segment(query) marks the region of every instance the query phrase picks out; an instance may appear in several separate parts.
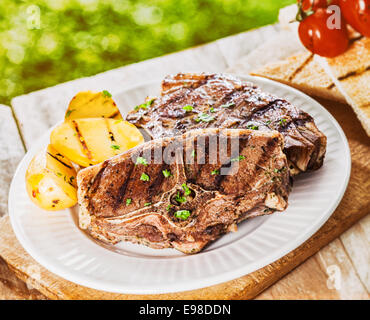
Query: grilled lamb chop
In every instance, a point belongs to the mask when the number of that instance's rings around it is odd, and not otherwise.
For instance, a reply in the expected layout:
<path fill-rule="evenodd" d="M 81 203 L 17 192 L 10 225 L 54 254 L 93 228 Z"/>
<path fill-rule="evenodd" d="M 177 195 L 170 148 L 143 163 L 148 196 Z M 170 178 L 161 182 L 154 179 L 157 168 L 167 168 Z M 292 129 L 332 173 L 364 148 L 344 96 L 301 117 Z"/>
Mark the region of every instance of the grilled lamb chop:
<path fill-rule="evenodd" d="M 297 173 L 320 168 L 322 165 L 326 150 L 326 136 L 319 131 L 310 115 L 292 105 L 287 101 L 270 94 L 262 92 L 259 88 L 251 83 L 238 79 L 229 75 L 211 74 L 180 74 L 169 76 L 165 78 L 162 84 L 162 92 L 159 98 L 148 101 L 144 104 L 137 107 L 127 115 L 126 119 L 137 126 L 145 129 L 153 139 L 164 137 L 170 137 L 187 132 L 192 129 L 203 128 L 250 128 L 262 130 L 276 130 L 282 133 L 285 141 L 284 150 L 288 158 L 290 171 L 293 175 Z"/>
<path fill-rule="evenodd" d="M 87 230 L 93 237 L 113 244 L 123 240 L 147 245 L 154 248 L 163 248 L 172 247 L 185 253 L 197 253 L 210 242 L 230 231 L 236 231 L 236 224 L 245 219 L 284 210 L 287 205 L 287 201 L 290 190 L 290 178 L 286 156 L 283 152 L 283 136 L 276 131 L 259 131 L 244 129 L 199 129 L 175 137 L 152 140 L 100 164 L 86 168 L 80 171 L 77 178 L 80 209 L 80 227 Z"/>

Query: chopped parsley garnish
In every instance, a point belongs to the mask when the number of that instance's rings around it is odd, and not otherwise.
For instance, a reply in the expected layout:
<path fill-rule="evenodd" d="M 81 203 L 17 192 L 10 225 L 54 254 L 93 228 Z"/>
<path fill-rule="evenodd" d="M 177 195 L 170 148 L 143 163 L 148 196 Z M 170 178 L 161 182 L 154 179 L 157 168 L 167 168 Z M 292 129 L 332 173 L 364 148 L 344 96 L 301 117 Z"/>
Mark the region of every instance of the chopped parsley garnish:
<path fill-rule="evenodd" d="M 189 105 L 187 105 L 182 108 L 182 109 L 186 111 L 186 112 L 190 112 L 193 111 L 193 106 Z"/>
<path fill-rule="evenodd" d="M 111 148 L 115 150 L 119 150 L 120 148 L 120 146 L 118 145 L 113 144 L 112 146 L 111 144 Z"/>
<path fill-rule="evenodd" d="M 148 202 L 143 205 L 145 206 L 149 206 L 153 203 L 150 202 Z"/>
<path fill-rule="evenodd" d="M 217 169 L 213 170 L 212 170 L 211 174 L 214 175 L 219 175 L 220 173 L 221 172 Z"/>
<path fill-rule="evenodd" d="M 126 206 L 130 205 L 132 203 L 132 199 L 131 198 L 127 198 L 129 199 L 126 199 Z"/>
<path fill-rule="evenodd" d="M 190 211 L 188 210 L 179 210 L 174 213 L 174 215 L 175 217 L 183 220 L 187 220 L 190 215 Z"/>
<path fill-rule="evenodd" d="M 185 203 L 187 201 L 185 197 L 180 195 L 180 192 L 177 192 L 177 194 L 175 198 L 176 202 L 181 203 Z"/>
<path fill-rule="evenodd" d="M 212 107 L 208 110 L 212 113 L 216 112 L 214 108 Z"/>
<path fill-rule="evenodd" d="M 103 90 L 102 93 L 105 98 L 111 98 L 112 96 L 107 90 Z"/>
<path fill-rule="evenodd" d="M 150 179 L 150 178 L 147 174 L 143 173 L 142 174 L 140 178 L 141 181 L 149 181 Z"/>
<path fill-rule="evenodd" d="M 168 211 L 172 208 L 172 205 L 170 203 L 166 208 L 167 212 Z"/>
<path fill-rule="evenodd" d="M 271 123 L 271 120 L 268 120 L 268 122 L 267 120 L 265 124 L 268 125 Z"/>
<path fill-rule="evenodd" d="M 148 166 L 148 163 L 146 159 L 142 157 L 138 157 L 136 160 L 136 165 L 141 164 L 146 166 L 147 164 Z"/>
<path fill-rule="evenodd" d="M 142 104 L 139 105 L 134 108 L 135 111 L 138 111 L 140 109 L 146 109 L 151 106 L 155 99 L 153 99 L 155 98 L 151 99 Z"/>
<path fill-rule="evenodd" d="M 215 119 L 214 116 L 204 113 L 200 113 L 202 114 L 199 114 L 195 121 L 198 122 L 202 121 L 203 122 L 210 122 L 214 120 Z"/>
<path fill-rule="evenodd" d="M 259 127 L 255 125 L 251 124 L 247 126 L 247 129 L 258 130 L 259 130 Z"/>
<path fill-rule="evenodd" d="M 63 176 L 63 174 L 59 172 L 57 172 L 58 177 L 59 176 Z"/>
<path fill-rule="evenodd" d="M 229 103 L 227 104 L 221 105 L 220 107 L 224 108 L 228 108 L 235 105 L 235 103 Z"/>
<path fill-rule="evenodd" d="M 241 161 L 241 160 L 245 159 L 245 157 L 241 155 L 237 157 L 231 159 L 231 162 Z"/>
<path fill-rule="evenodd" d="M 286 167 L 283 167 L 280 169 L 275 168 L 274 171 L 276 173 L 280 173 L 285 171 L 286 169 Z"/>
<path fill-rule="evenodd" d="M 75 178 L 76 177 L 72 176 L 69 178 L 69 182 L 72 183 L 73 183 L 73 181 Z"/>
<path fill-rule="evenodd" d="M 195 156 L 195 150 L 192 150 L 191 156 L 194 158 Z"/>
<path fill-rule="evenodd" d="M 75 111 L 75 109 L 70 109 L 72 110 L 68 110 L 65 117 L 69 117 L 71 114 L 71 113 Z"/>
<path fill-rule="evenodd" d="M 166 178 L 170 177 L 172 175 L 170 170 L 166 169 L 164 170 L 162 170 L 163 176 Z"/>
<path fill-rule="evenodd" d="M 283 118 L 282 120 L 281 118 L 279 122 L 280 126 L 286 125 L 284 124 L 288 121 L 287 120 Z"/>
<path fill-rule="evenodd" d="M 191 191 L 188 186 L 184 183 L 183 185 L 182 183 L 182 188 L 184 191 L 185 196 L 187 196 L 191 194 Z"/>

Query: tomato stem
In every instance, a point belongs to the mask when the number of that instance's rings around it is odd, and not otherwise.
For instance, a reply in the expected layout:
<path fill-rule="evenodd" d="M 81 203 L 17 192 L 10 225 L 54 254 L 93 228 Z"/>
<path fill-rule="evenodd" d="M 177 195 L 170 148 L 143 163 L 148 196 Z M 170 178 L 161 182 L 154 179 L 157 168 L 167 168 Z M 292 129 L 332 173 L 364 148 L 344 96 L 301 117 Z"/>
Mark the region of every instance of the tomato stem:
<path fill-rule="evenodd" d="M 309 16 L 313 14 L 314 14 L 314 12 L 313 8 L 314 2 L 312 2 L 311 7 L 307 10 L 305 11 L 302 6 L 302 0 L 299 0 L 297 4 L 298 8 L 298 12 L 297 13 L 295 22 L 296 21 L 300 22 L 302 21 Z M 330 0 L 329 0 L 327 1 L 332 1 Z"/>

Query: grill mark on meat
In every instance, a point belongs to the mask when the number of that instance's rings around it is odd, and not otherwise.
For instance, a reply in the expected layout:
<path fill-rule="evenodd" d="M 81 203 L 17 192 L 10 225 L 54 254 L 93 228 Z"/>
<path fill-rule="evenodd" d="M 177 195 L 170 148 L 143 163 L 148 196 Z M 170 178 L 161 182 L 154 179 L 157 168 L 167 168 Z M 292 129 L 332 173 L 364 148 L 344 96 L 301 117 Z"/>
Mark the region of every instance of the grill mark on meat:
<path fill-rule="evenodd" d="M 232 163 L 231 159 L 232 159 L 236 156 L 240 155 L 243 149 L 245 148 L 249 141 L 249 135 L 246 139 L 242 137 L 239 140 L 239 146 L 238 155 L 232 155 L 231 144 L 232 143 L 227 143 L 226 157 L 230 157 L 230 161 L 222 165 L 221 166 L 220 171 L 223 170 L 228 170 L 226 171 L 232 170 L 233 161 Z M 215 190 L 220 189 L 218 190 L 223 190 L 222 185 L 227 177 L 228 177 L 227 173 L 222 175 L 216 175 L 214 185 L 215 183 Z M 220 157 L 221 159 L 221 155 L 219 155 Z"/>
<path fill-rule="evenodd" d="M 149 193 L 149 197 L 151 198 L 157 194 L 165 178 L 163 174 L 162 173 L 163 170 L 168 169 L 169 169 L 169 166 L 164 164 L 163 163 L 159 171 L 162 174 L 159 174 L 155 180 L 151 183 L 148 189 Z"/>
<path fill-rule="evenodd" d="M 236 90 L 229 92 L 222 97 L 219 101 L 219 102 L 214 105 L 217 107 L 221 107 L 219 106 L 224 105 L 228 103 L 236 98 L 236 96 L 240 96 L 242 94 L 242 90 L 244 90 L 244 87 L 238 87 L 240 88 L 235 88 Z M 236 108 L 236 103 L 235 106 Z"/>
<path fill-rule="evenodd" d="M 295 125 L 299 126 L 303 126 L 308 122 L 309 122 L 313 121 L 313 118 L 308 114 L 304 112 L 300 112 L 299 117 L 300 118 L 294 118 L 292 119 L 295 124 Z"/>
<path fill-rule="evenodd" d="M 266 146 L 261 146 L 261 150 L 264 151 L 260 153 L 260 155 L 253 168 L 252 171 L 254 174 L 251 178 L 250 182 L 249 183 L 250 186 L 253 186 L 260 177 L 259 174 L 260 171 L 265 171 L 264 168 L 266 167 L 266 163 L 270 160 L 270 155 L 273 148 L 275 148 L 277 141 L 275 140 L 269 140 Z"/>
<path fill-rule="evenodd" d="M 262 107 L 256 112 L 248 119 L 247 119 L 243 122 L 247 122 L 249 121 L 255 117 L 261 116 L 272 108 L 275 108 L 277 103 L 282 102 L 284 102 L 284 100 L 278 99 L 276 99 Z"/>
<path fill-rule="evenodd" d="M 106 160 L 102 165 L 101 169 L 99 171 L 94 178 L 92 182 L 88 188 L 86 198 L 89 199 L 88 207 L 89 211 L 92 211 L 92 213 L 95 209 L 93 204 L 91 195 L 93 195 L 96 191 L 99 186 L 100 182 L 100 181 L 108 163 Z"/>
<path fill-rule="evenodd" d="M 162 95 L 170 93 L 172 93 L 177 90 L 176 88 L 186 87 L 195 88 L 197 87 L 208 80 L 213 75 L 202 75 L 197 78 L 195 83 L 194 79 L 193 77 L 190 81 L 192 82 L 186 83 L 185 81 L 190 79 L 185 77 L 181 78 L 181 74 L 180 74 L 171 79 L 170 77 L 166 77 L 163 82 L 162 89 Z M 181 81 L 183 81 L 182 85 L 179 85 L 179 81 L 183 80 Z"/>
<path fill-rule="evenodd" d="M 296 142 L 300 140 L 301 148 L 305 146 L 308 152 L 309 150 L 309 157 L 310 159 L 307 165 L 310 169 L 316 162 L 320 162 L 317 156 L 320 146 L 318 136 L 308 137 L 305 133 L 306 128 L 305 125 L 310 121 L 312 121 L 312 117 L 300 110 L 298 119 L 292 114 L 286 115 L 282 115 L 279 121 L 280 123 L 272 127 L 272 129 L 278 130 L 282 133 L 288 136 L 292 135 L 294 132 L 294 138 Z M 296 147 L 291 147 L 287 153 L 291 155 L 295 152 L 299 153 L 299 149 Z M 258 112 L 250 119 L 258 121 L 261 119 L 257 119 L 262 116 Z M 284 104 L 287 102 L 279 100 L 273 103 L 275 109 L 275 105 L 280 103 Z M 283 118 L 286 122 L 282 123 L 281 122 Z M 245 123 L 240 126 L 245 126 Z M 264 113 L 268 111 L 265 109 Z M 268 108 L 270 111 L 271 107 Z"/>
<path fill-rule="evenodd" d="M 190 90 L 185 88 L 186 89 L 182 88 L 177 93 L 177 95 L 171 96 L 169 100 L 165 100 L 164 103 L 161 103 L 155 106 L 157 108 L 165 104 L 171 104 L 175 102 L 178 102 L 186 96 L 187 92 L 191 91 Z M 183 91 L 185 92 L 182 92 Z"/>
<path fill-rule="evenodd" d="M 131 176 L 135 166 L 132 164 L 129 169 L 128 178 L 125 180 L 123 182 L 119 188 L 118 195 L 113 206 L 116 209 L 121 205 L 125 197 L 127 188 L 131 178 Z"/>
<path fill-rule="evenodd" d="M 246 97 L 242 95 L 246 93 L 241 90 L 243 89 L 239 89 L 237 90 L 232 92 L 228 94 L 226 98 L 221 101 L 217 106 L 217 107 L 221 109 L 218 111 L 216 115 L 217 119 L 216 118 L 216 123 L 222 123 L 223 128 L 224 127 L 229 127 L 233 126 L 236 122 L 225 124 L 227 125 L 223 124 L 228 121 L 230 116 L 233 116 L 234 113 L 241 110 L 244 106 L 248 104 L 247 100 L 246 102 Z M 221 105 L 226 105 L 228 104 L 233 104 L 229 106 L 231 107 L 225 108 L 221 108 Z M 241 122 L 241 119 L 237 119 L 237 123 Z M 209 127 L 214 125 L 213 123 L 209 123 Z M 245 117 L 245 115 L 242 116 Z"/>
<path fill-rule="evenodd" d="M 232 154 L 231 146 L 228 142 L 227 149 L 227 155 L 230 155 L 230 161 L 226 164 L 221 167 L 229 172 L 232 172 L 233 168 L 233 166 L 240 161 L 235 162 L 231 160 L 234 159 L 238 157 L 238 156 L 242 154 L 242 150 L 245 149 L 249 142 L 250 135 L 246 138 L 243 137 L 239 139 L 239 147 L 238 154 Z M 216 189 L 219 189 L 223 191 L 221 192 L 226 192 L 224 188 L 224 185 L 228 183 L 229 177 L 234 177 L 227 174 L 223 174 L 225 175 L 217 176 L 216 179 L 215 183 L 216 185 Z M 243 159 L 245 160 L 240 160 L 243 161 L 249 161 L 249 159 Z"/>
<path fill-rule="evenodd" d="M 171 95 L 172 94 L 176 93 L 174 92 L 183 89 L 184 89 L 185 93 L 182 96 L 180 91 L 176 96 L 170 98 L 168 101 L 165 101 L 165 104 L 170 104 L 176 102 L 177 102 L 187 96 L 188 93 L 191 92 L 195 91 L 197 89 L 198 89 L 207 84 L 207 79 L 208 81 L 209 77 L 206 77 L 206 78 L 200 81 L 194 86 L 192 84 L 191 88 L 184 87 L 186 88 L 181 87 L 178 89 L 174 91 L 171 92 Z M 192 89 L 194 90 L 190 90 L 191 89 Z"/>
<path fill-rule="evenodd" d="M 99 186 L 100 182 L 100 181 L 105 170 L 108 164 L 108 162 L 106 161 L 102 164 L 101 168 L 94 178 L 88 190 L 88 191 L 90 194 L 94 194 Z"/>
<path fill-rule="evenodd" d="M 204 143 L 205 143 L 204 147 L 202 148 L 202 145 L 199 149 L 202 149 L 204 148 L 204 153 L 202 156 L 204 160 L 204 163 L 209 163 L 209 142 L 208 144 L 206 140 Z M 198 166 L 197 167 L 197 171 L 195 177 L 199 177 L 200 176 L 202 171 L 203 171 L 203 167 L 200 165 Z M 196 149 L 194 150 L 198 150 L 198 144 L 198 140 L 196 140 Z M 200 183 L 200 184 L 204 189 L 205 187 L 205 185 Z M 208 136 L 206 139 L 207 140 Z"/>
<path fill-rule="evenodd" d="M 229 92 L 224 92 L 226 93 L 222 95 L 222 91 L 227 91 L 232 90 L 232 89 L 229 88 L 225 86 L 222 87 L 222 86 L 223 84 L 219 82 L 219 79 L 214 75 L 210 75 L 212 76 L 207 76 L 201 83 L 201 85 L 199 85 L 193 90 L 188 90 L 189 94 L 185 95 L 183 99 L 189 99 L 189 97 L 193 96 L 197 96 L 200 90 L 209 89 L 207 90 L 212 89 L 211 91 L 213 92 L 212 85 L 210 85 L 208 81 L 210 80 L 214 81 L 218 81 L 218 83 L 216 84 L 224 89 L 222 90 L 217 90 L 215 93 L 221 94 L 221 96 L 216 96 L 217 100 L 211 105 L 216 106 L 220 104 L 222 104 L 217 101 L 221 101 L 230 94 L 234 94 L 236 89 L 237 90 L 242 90 L 242 86 L 235 86 L 234 84 L 233 88 L 233 91 Z M 165 104 L 167 104 L 167 101 L 165 101 Z M 180 86 L 180 88 L 178 90 L 182 88 Z"/>

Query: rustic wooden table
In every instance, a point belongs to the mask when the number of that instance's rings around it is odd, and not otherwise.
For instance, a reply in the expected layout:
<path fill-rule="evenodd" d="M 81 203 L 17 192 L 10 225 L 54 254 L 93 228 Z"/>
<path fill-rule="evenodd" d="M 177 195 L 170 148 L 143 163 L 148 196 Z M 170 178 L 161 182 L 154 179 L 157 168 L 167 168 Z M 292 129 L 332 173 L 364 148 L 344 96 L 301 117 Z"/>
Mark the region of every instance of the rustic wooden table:
<path fill-rule="evenodd" d="M 31 260 L 23 250 L 11 231 L 7 215 L 7 202 L 9 186 L 16 167 L 25 152 L 40 135 L 62 118 L 69 100 L 79 90 L 93 90 L 100 91 L 107 88 L 113 94 L 132 84 L 153 79 L 159 79 L 167 74 L 185 71 L 223 72 L 231 70 L 233 66 L 255 48 L 281 32 L 279 26 L 268 26 L 262 28 L 219 40 L 213 43 L 113 70 L 91 77 L 80 79 L 18 97 L 12 100 L 11 107 L 0 105 L 0 216 L 4 216 L 0 221 L 0 239 L 6 244 L 5 248 L 0 246 L 0 299 L 84 298 L 83 294 L 79 295 L 67 291 L 80 290 L 57 284 L 59 278 L 49 275 L 47 280 L 33 279 L 29 282 L 26 274 L 31 272 L 26 262 Z M 184 298 L 200 297 L 209 298 L 250 298 L 270 285 L 270 287 L 258 295 L 257 299 L 368 299 L 370 287 L 369 266 L 370 261 L 369 242 L 370 232 L 369 199 L 368 195 L 370 178 L 369 174 L 370 148 L 369 140 L 349 106 L 325 101 L 320 101 L 336 118 L 342 126 L 350 142 L 351 150 L 356 165 L 351 174 L 361 178 L 351 180 L 353 193 L 348 194 L 339 212 L 350 211 L 344 221 L 334 216 L 328 226 L 324 226 L 318 236 L 303 246 L 300 252 L 309 252 L 294 259 L 294 263 L 288 263 L 296 253 L 279 260 L 280 265 L 290 265 L 279 269 L 278 273 L 257 290 L 251 290 L 254 294 L 242 291 L 246 288 L 243 278 L 230 282 L 230 286 L 244 286 L 242 289 L 233 291 L 219 285 L 216 289 L 203 290 L 201 295 L 183 295 Z M 258 288 L 258 273 L 253 273 L 248 278 L 249 284 L 253 279 Z M 85 298 L 98 298 L 91 291 L 85 290 Z M 269 269 L 275 271 L 273 264 L 263 270 L 268 277 Z M 125 298 L 125 296 L 115 296 L 107 294 L 108 298 Z M 335 223 L 336 219 L 340 224 L 339 229 Z"/>

